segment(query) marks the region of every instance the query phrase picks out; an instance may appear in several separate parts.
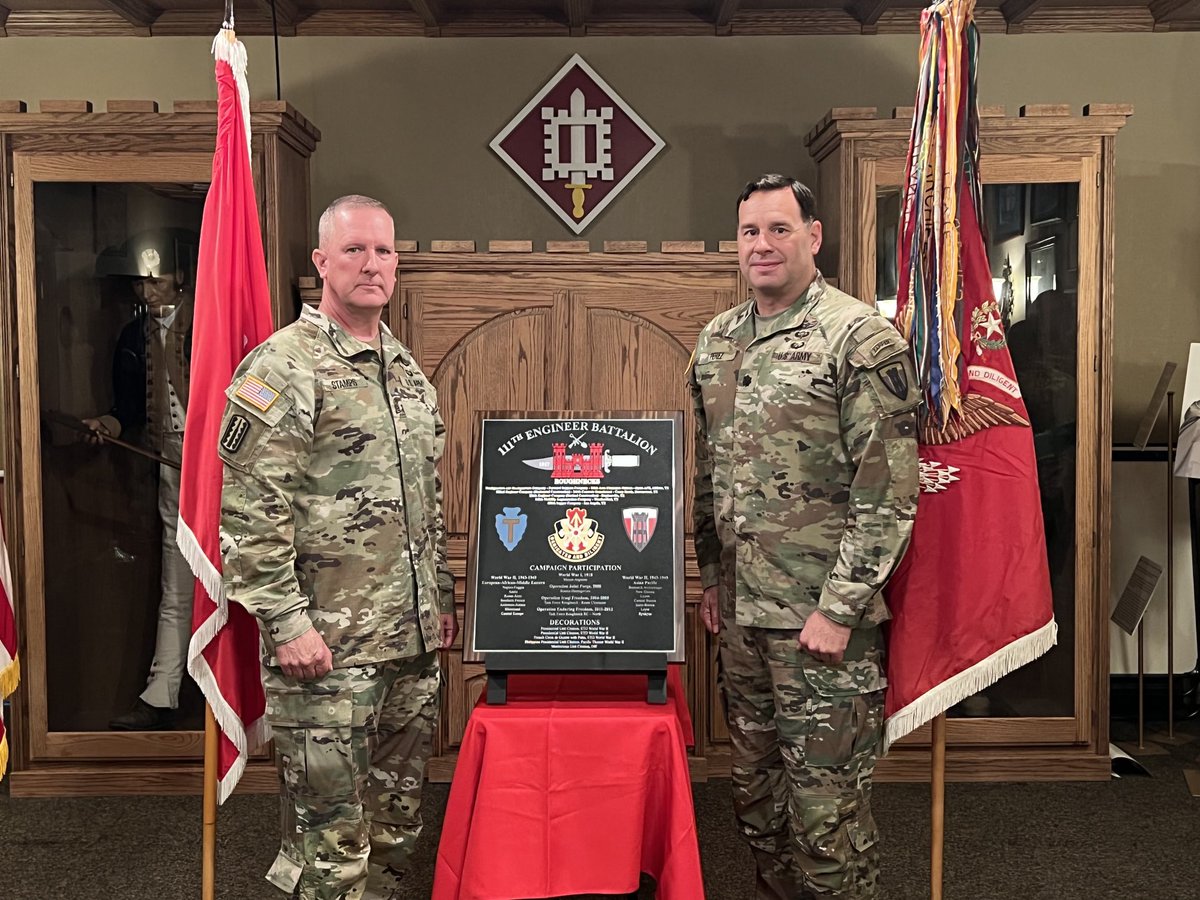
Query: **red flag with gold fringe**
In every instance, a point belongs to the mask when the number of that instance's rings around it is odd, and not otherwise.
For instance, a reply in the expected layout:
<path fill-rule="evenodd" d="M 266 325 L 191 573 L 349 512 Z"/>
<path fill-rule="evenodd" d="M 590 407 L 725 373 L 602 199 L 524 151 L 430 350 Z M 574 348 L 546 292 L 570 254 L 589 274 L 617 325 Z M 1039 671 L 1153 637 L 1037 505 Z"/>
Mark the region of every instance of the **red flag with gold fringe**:
<path fill-rule="evenodd" d="M 977 95 L 978 32 L 972 18 L 974 0 L 942 0 L 922 14 L 921 71 L 906 170 L 905 193 L 900 226 L 898 327 L 909 343 L 924 395 L 919 440 L 921 495 L 910 548 L 886 590 L 889 609 L 886 743 L 890 743 L 1049 650 L 1056 638 L 1033 435 L 1007 346 L 998 305 L 995 301 L 982 226 Z"/>

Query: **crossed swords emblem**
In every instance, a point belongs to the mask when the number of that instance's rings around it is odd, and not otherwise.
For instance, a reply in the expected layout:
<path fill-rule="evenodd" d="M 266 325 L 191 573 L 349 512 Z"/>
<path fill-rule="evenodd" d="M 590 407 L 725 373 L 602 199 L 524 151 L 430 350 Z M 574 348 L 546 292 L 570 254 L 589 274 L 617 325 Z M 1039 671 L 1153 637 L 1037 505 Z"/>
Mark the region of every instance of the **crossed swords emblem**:
<path fill-rule="evenodd" d="M 601 468 L 606 475 L 614 468 L 627 467 L 639 467 L 640 459 L 637 454 L 623 455 L 615 455 L 605 450 L 602 457 Z M 554 456 L 523 460 L 524 464 L 532 468 L 547 471 L 553 470 L 554 465 Z M 589 446 L 584 440 L 584 435 L 570 434 L 571 440 L 567 446 L 569 450 L 577 445 L 586 450 Z"/>

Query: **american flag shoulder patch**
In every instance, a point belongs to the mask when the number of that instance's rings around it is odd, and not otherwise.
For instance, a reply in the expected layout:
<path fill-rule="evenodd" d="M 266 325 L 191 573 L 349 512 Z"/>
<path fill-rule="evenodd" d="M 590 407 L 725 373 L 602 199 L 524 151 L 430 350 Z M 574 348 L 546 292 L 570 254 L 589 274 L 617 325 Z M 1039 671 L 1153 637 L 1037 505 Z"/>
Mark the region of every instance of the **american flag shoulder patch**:
<path fill-rule="evenodd" d="M 280 395 L 276 390 L 254 375 L 247 375 L 235 392 L 235 396 L 241 399 L 262 412 L 268 411 Z"/>

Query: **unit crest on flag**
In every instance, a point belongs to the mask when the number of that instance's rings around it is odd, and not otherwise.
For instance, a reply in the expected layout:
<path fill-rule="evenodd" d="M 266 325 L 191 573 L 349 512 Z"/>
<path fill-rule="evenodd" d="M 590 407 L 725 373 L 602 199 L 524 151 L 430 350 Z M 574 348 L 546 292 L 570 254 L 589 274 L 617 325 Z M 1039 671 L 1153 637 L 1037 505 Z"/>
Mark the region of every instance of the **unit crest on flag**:
<path fill-rule="evenodd" d="M 971 337 L 976 346 L 977 353 L 981 353 L 985 350 L 998 350 L 1007 346 L 998 304 L 994 299 L 983 303 L 972 312 L 971 319 Z"/>

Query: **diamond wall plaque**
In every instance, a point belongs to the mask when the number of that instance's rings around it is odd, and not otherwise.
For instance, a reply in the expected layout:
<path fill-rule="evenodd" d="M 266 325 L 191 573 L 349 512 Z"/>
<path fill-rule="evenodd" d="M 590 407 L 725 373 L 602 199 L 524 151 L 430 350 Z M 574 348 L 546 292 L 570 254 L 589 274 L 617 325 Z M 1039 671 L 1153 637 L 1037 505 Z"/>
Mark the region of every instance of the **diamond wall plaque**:
<path fill-rule="evenodd" d="M 490 146 L 576 234 L 581 233 L 664 147 L 665 143 L 577 53 L 559 70 L 491 142 Z"/>

